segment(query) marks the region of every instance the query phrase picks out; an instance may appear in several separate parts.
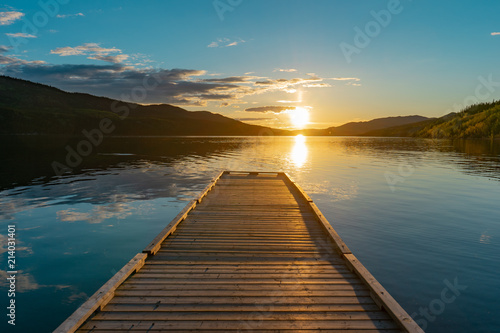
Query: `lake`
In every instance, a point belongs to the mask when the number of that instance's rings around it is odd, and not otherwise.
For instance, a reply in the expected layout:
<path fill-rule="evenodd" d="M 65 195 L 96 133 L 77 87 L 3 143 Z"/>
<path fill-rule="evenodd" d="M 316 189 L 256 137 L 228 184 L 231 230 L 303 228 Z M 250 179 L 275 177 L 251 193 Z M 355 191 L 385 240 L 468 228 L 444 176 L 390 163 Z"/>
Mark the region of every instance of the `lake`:
<path fill-rule="evenodd" d="M 221 170 L 258 171 L 283 171 L 288 173 L 313 199 L 352 251 L 402 306 L 429 332 L 498 332 L 500 307 L 500 141 L 459 141 L 395 138 L 347 137 L 207 137 L 107 138 L 68 173 L 56 177 L 52 166 L 53 162 L 65 163 L 66 147 L 78 147 L 78 139 L 26 137 L 1 137 L 0 158 L 0 235 L 2 250 L 0 265 L 1 307 L 5 313 L 0 326 L 1 332 L 51 332 L 137 253 L 141 251 L 186 204 Z M 17 283 L 16 298 L 16 327 L 7 324 L 8 289 L 7 242 L 9 225 L 15 225 Z"/>

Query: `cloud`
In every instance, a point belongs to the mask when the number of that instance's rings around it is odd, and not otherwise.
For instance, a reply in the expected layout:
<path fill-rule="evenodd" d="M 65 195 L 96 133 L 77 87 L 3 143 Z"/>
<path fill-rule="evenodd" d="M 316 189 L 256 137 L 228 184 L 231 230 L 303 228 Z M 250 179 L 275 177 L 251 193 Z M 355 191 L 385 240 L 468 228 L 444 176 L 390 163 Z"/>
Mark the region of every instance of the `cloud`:
<path fill-rule="evenodd" d="M 318 88 L 331 87 L 331 85 L 327 83 L 316 83 L 312 84 L 304 84 L 303 87 L 308 88 Z"/>
<path fill-rule="evenodd" d="M 352 86 L 361 86 L 361 84 L 356 82 L 362 81 L 358 78 L 352 77 L 337 77 L 333 78 L 330 78 L 330 80 L 339 81 L 349 81 L 345 84 L 347 85 Z"/>
<path fill-rule="evenodd" d="M 491 35 L 493 36 L 500 35 L 500 32 L 492 32 Z"/>
<path fill-rule="evenodd" d="M 18 273 L 16 276 L 16 291 L 21 293 L 39 289 L 43 287 L 48 287 L 43 285 L 39 285 L 32 274 L 22 271 L 18 271 Z M 0 287 L 8 288 L 8 282 L 7 278 L 11 275 L 6 271 L 0 270 Z"/>
<path fill-rule="evenodd" d="M 8 37 L 19 38 L 37 38 L 37 36 L 25 33 L 7 33 L 4 35 L 10 36 Z"/>
<path fill-rule="evenodd" d="M 205 82 L 224 83 L 247 83 L 251 80 L 257 78 L 253 76 L 233 76 L 231 77 L 222 78 L 206 79 L 200 81 Z"/>
<path fill-rule="evenodd" d="M 242 43 L 245 43 L 246 41 L 242 39 L 231 41 L 230 39 L 226 38 L 220 38 L 216 40 L 218 41 L 211 42 L 207 47 L 212 48 L 219 48 L 235 46 Z"/>
<path fill-rule="evenodd" d="M 0 25 L 8 25 L 12 24 L 16 21 L 22 18 L 25 14 L 21 12 L 13 11 L 8 11 L 4 12 L 0 12 Z"/>
<path fill-rule="evenodd" d="M 250 112 L 256 112 L 269 113 L 267 112 L 275 113 L 279 113 L 284 112 L 290 110 L 294 110 L 297 108 L 294 106 L 264 106 L 260 107 L 256 107 L 250 108 L 245 109 L 245 111 Z"/>
<path fill-rule="evenodd" d="M 235 41 L 233 42 L 232 42 L 226 45 L 226 47 L 235 46 L 239 44 L 240 42 Z M 245 41 L 240 41 L 243 42 Z"/>
<path fill-rule="evenodd" d="M 147 99 L 134 102 L 153 103 L 167 103 L 181 105 L 205 106 L 208 101 L 235 100 L 249 94 L 255 93 L 255 89 L 245 86 L 241 86 L 230 83 L 206 82 L 201 82 L 196 78 L 207 73 L 202 70 L 180 69 L 139 69 L 115 63 L 104 65 L 75 65 L 71 64 L 57 65 L 40 64 L 27 62 L 23 63 L 18 59 L 4 56 L 0 53 L 0 64 L 6 65 L 0 70 L 2 74 L 52 85 L 65 90 L 83 92 L 129 101 L 134 101 L 130 96 L 131 91 L 139 87 L 144 87 L 144 82 L 158 83 L 154 89 L 148 90 Z"/>
<path fill-rule="evenodd" d="M 120 63 L 128 59 L 129 56 L 124 54 L 112 55 L 109 54 L 116 53 L 122 53 L 122 50 L 115 48 L 102 48 L 99 44 L 95 43 L 87 43 L 82 45 L 74 47 L 61 47 L 51 50 L 51 54 L 56 54 L 60 56 L 64 56 L 87 55 L 87 59 L 101 60 L 113 63 Z"/>
<path fill-rule="evenodd" d="M 73 209 L 61 210 L 57 212 L 58 219 L 64 222 L 70 222 L 85 221 L 92 224 L 100 223 L 104 221 L 112 218 L 117 219 L 124 219 L 128 216 L 132 214 L 133 207 L 126 203 L 112 203 L 107 205 L 94 207 L 92 211 L 84 213 L 82 212 L 77 212 Z"/>
<path fill-rule="evenodd" d="M 297 72 L 297 69 L 275 69 L 274 72 L 278 71 L 281 72 Z"/>
<path fill-rule="evenodd" d="M 129 56 L 124 54 L 121 54 L 117 55 L 105 55 L 107 56 L 101 55 L 97 55 L 89 56 L 88 59 L 99 60 L 105 61 L 113 63 L 121 63 L 128 59 Z"/>
<path fill-rule="evenodd" d="M 41 61 L 28 61 L 9 54 L 12 48 L 0 45 L 0 74 L 6 75 L 50 85 L 71 92 L 82 92 L 132 102 L 148 104 L 159 103 L 167 103 L 176 105 L 205 106 L 211 102 L 220 105 L 224 102 L 226 106 L 242 103 L 244 98 L 260 94 L 270 93 L 278 91 L 292 93 L 305 89 L 310 89 L 329 86 L 324 80 L 332 80 L 327 78 L 322 78 L 313 73 L 300 77 L 285 79 L 281 78 L 275 79 L 248 75 L 221 77 L 212 76 L 204 70 L 175 68 L 169 69 L 146 67 L 135 67 L 141 64 L 124 63 L 125 59 L 129 62 L 135 57 L 122 54 L 120 48 L 105 48 L 94 42 L 73 47 L 62 47 L 54 49 L 50 53 L 62 56 L 85 56 L 90 59 L 101 60 L 107 62 L 102 64 L 48 64 Z M 133 99 L 133 92 L 139 88 L 144 89 L 146 81 L 148 85 L 147 92 L 141 100 Z M 295 107 L 280 107 L 280 109 L 268 109 L 267 112 L 281 112 Z M 297 101 L 279 102 L 293 105 Z M 353 78 L 349 78 L 349 83 L 357 82 Z M 248 111 L 261 112 L 266 111 L 255 109 Z"/>
<path fill-rule="evenodd" d="M 270 80 L 266 80 L 262 81 L 256 81 L 255 84 L 258 85 L 270 85 L 274 84 L 274 81 Z"/>
<path fill-rule="evenodd" d="M 331 78 L 331 80 L 342 81 L 360 81 L 360 79 L 359 78 L 343 77 L 337 77 L 335 78 Z"/>
<path fill-rule="evenodd" d="M 60 15 L 56 15 L 57 18 L 61 18 L 65 19 L 63 18 L 74 17 L 82 17 L 86 16 L 82 13 L 78 13 L 74 14 L 68 14 Z"/>
<path fill-rule="evenodd" d="M 61 56 L 81 55 L 92 54 L 96 54 L 105 55 L 116 52 L 121 52 L 121 50 L 114 48 L 102 48 L 99 44 L 95 43 L 88 43 L 75 47 L 64 47 L 56 48 L 55 50 L 51 50 L 51 54 L 57 54 Z"/>
<path fill-rule="evenodd" d="M 281 79 L 268 79 L 259 81 L 255 81 L 255 85 L 263 87 L 267 90 L 280 90 L 284 91 L 288 93 L 294 93 L 297 91 L 296 87 L 301 86 L 299 87 L 310 88 L 324 87 L 329 86 L 325 83 L 318 83 L 324 80 L 313 73 L 307 73 L 307 77 L 303 78 Z"/>
<path fill-rule="evenodd" d="M 43 61 L 29 61 L 15 57 L 16 56 L 7 56 L 3 54 L 6 53 L 10 51 L 11 47 L 3 45 L 0 45 L 0 65 L 2 65 L 12 67 L 16 67 L 26 65 L 41 65 L 46 63 Z"/>
<path fill-rule="evenodd" d="M 203 94 L 199 95 L 200 98 L 206 100 L 210 100 L 214 101 L 219 100 L 223 100 L 232 99 L 234 95 L 230 94 L 219 94 L 215 93 L 213 94 Z"/>

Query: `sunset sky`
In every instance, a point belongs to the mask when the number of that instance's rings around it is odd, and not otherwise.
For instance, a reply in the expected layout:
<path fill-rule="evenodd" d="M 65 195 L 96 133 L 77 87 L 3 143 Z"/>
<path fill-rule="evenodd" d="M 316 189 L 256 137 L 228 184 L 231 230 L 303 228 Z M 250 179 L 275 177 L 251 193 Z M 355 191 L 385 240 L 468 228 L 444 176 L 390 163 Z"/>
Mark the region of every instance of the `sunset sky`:
<path fill-rule="evenodd" d="M 141 103 L 168 103 L 192 110 L 209 110 L 251 123 L 283 128 L 323 128 L 348 122 L 388 116 L 407 115 L 440 116 L 477 101 L 489 101 L 500 98 L 500 1 L 369 0 L 357 1 L 323 0 L 230 0 L 106 1 L 48 0 L 34 1 L 16 0 L 0 5 L 0 70 L 2 74 L 51 85 L 65 90 L 83 92 Z"/>

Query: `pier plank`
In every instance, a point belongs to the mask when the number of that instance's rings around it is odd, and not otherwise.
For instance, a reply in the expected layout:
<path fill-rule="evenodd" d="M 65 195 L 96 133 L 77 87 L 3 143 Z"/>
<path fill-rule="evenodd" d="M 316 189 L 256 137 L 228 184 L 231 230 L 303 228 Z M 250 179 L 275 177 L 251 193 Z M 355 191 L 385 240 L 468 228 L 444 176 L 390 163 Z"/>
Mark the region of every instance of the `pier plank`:
<path fill-rule="evenodd" d="M 226 171 L 221 173 L 169 223 L 141 254 L 143 261 L 131 269 L 131 264 L 122 270 L 122 275 L 114 279 L 110 290 L 101 301 L 98 292 L 93 305 L 78 309 L 56 332 L 155 332 L 170 331 L 189 332 L 193 331 L 222 332 L 248 331 L 269 332 L 348 332 L 353 333 L 388 332 L 423 332 L 413 320 L 354 256 L 338 234 L 306 193 L 283 172 L 269 172 Z"/>

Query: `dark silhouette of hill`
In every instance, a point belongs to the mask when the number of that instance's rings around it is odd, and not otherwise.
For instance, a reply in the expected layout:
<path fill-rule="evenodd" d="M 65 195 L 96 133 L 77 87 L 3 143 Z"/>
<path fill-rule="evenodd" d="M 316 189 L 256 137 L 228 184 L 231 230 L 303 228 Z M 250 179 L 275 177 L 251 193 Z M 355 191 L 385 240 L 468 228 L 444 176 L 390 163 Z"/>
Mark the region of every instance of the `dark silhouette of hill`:
<path fill-rule="evenodd" d="M 495 101 L 488 103 L 474 104 L 457 113 L 451 113 L 436 119 L 429 119 L 421 122 L 371 131 L 364 134 L 369 136 L 406 137 L 441 138 L 463 139 L 474 138 L 496 138 L 500 137 L 500 101 Z"/>
<path fill-rule="evenodd" d="M 382 129 L 397 126 L 410 124 L 428 120 L 429 118 L 421 116 L 415 115 L 410 116 L 403 116 L 393 117 L 379 118 L 368 121 L 358 122 L 350 122 L 340 126 L 336 127 L 331 127 L 327 129 L 329 135 L 346 136 L 351 136 L 362 135 L 370 131 Z"/>
<path fill-rule="evenodd" d="M 82 131 L 99 128 L 102 120 L 106 118 L 110 120 L 107 124 L 109 129 L 114 128 L 111 132 L 106 134 L 132 136 L 143 135 L 147 136 L 166 135 L 292 135 L 289 131 L 248 124 L 214 113 L 203 111 L 192 112 L 168 104 L 150 105 L 143 105 L 123 102 L 107 98 L 80 93 L 69 93 L 49 86 L 4 76 L 0 76 L 0 134 L 45 134 L 67 136 L 82 136 Z"/>
<path fill-rule="evenodd" d="M 359 135 L 382 136 L 448 137 L 452 138 L 485 137 L 498 136 L 500 124 L 498 113 L 499 102 L 478 104 L 470 107 L 459 113 L 437 118 L 428 118 L 417 115 L 381 118 L 368 121 L 347 123 L 341 126 L 324 129 L 311 129 L 290 131 L 249 124 L 207 111 L 189 111 L 169 104 L 147 105 L 135 104 L 82 93 L 70 93 L 50 86 L 4 76 L 0 76 L 0 134 L 42 134 L 71 137 L 83 136 L 82 132 L 101 128 L 104 119 L 108 135 L 119 136 L 160 136 L 199 135 L 217 136 L 232 135 L 250 136 L 255 135 L 294 135 L 299 134 L 316 135 L 354 136 Z"/>

